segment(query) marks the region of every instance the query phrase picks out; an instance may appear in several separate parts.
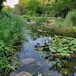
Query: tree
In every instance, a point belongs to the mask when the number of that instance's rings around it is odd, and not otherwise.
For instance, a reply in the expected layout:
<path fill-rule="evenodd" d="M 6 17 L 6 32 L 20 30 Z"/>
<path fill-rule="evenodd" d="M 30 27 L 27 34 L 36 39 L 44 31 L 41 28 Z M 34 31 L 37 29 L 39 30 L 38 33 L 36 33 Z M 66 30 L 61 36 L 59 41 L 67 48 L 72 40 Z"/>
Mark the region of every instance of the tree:
<path fill-rule="evenodd" d="M 19 0 L 19 3 L 15 5 L 14 12 L 15 14 L 24 15 L 26 11 L 26 4 L 27 4 L 29 0 Z"/>
<path fill-rule="evenodd" d="M 0 0 L 0 12 L 3 7 L 3 2 L 6 0 Z"/>
<path fill-rule="evenodd" d="M 24 15 L 26 11 L 25 5 L 23 5 L 17 4 L 16 6 L 15 4 L 14 12 L 15 14 Z"/>
<path fill-rule="evenodd" d="M 30 0 L 27 5 L 26 7 L 28 12 L 28 13 L 32 14 L 36 14 L 41 15 L 43 12 L 43 4 L 41 0 Z"/>
<path fill-rule="evenodd" d="M 47 11 L 48 9 L 50 13 L 51 13 L 56 17 L 60 16 L 61 17 L 67 17 L 65 16 L 69 13 L 68 12 L 74 9 L 76 9 L 76 0 L 48 0 L 48 5 L 46 5 L 46 11 L 49 12 Z"/>
<path fill-rule="evenodd" d="M 19 0 L 19 4 L 22 5 L 26 5 L 30 0 Z"/>
<path fill-rule="evenodd" d="M 5 5 L 2 10 L 8 12 L 6 11 L 12 12 L 13 7 L 12 9 L 10 6 L 6 5 Z"/>

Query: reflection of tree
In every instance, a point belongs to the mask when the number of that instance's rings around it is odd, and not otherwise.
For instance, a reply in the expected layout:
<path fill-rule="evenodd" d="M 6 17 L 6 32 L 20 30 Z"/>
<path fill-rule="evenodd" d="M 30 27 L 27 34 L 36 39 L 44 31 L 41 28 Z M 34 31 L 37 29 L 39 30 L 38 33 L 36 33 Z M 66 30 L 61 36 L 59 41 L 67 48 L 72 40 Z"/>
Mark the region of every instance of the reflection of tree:
<path fill-rule="evenodd" d="M 76 67 L 75 69 L 76 63 L 76 59 L 75 61 L 73 60 L 64 60 L 60 61 L 57 62 L 56 60 L 55 62 L 52 67 L 52 68 L 49 69 L 52 70 L 60 72 L 64 75 L 62 76 L 69 76 L 67 75 L 71 76 L 70 75 L 74 76 L 74 72 L 76 72 Z"/>

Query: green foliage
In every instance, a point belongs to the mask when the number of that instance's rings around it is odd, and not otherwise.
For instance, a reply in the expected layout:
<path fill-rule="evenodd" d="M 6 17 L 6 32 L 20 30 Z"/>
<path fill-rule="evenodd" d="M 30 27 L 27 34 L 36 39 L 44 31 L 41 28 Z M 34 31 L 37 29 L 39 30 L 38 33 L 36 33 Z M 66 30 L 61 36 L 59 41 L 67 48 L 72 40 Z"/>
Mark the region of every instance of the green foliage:
<path fill-rule="evenodd" d="M 73 10 L 69 12 L 68 13 L 66 17 L 63 22 L 64 25 L 69 26 L 75 26 L 76 24 L 76 10 Z"/>
<path fill-rule="evenodd" d="M 35 16 L 31 16 L 30 14 L 26 15 L 23 15 L 22 17 L 27 20 L 34 20 L 35 18 Z"/>
<path fill-rule="evenodd" d="M 68 76 L 72 74 L 73 74 L 74 70 L 75 71 L 74 67 L 76 66 L 76 60 L 63 60 L 65 61 L 61 60 L 60 61 L 54 60 L 56 61 L 51 61 L 53 65 L 53 69 L 55 69 L 59 71 L 61 73 L 62 73 L 63 76 Z M 69 66 L 69 70 L 68 68 Z"/>
<path fill-rule="evenodd" d="M 13 62 L 14 62 L 15 57 L 14 59 L 14 54 L 16 50 L 16 49 L 13 48 L 13 45 L 19 40 L 20 43 L 21 35 L 22 26 L 24 25 L 24 21 L 20 18 L 22 17 L 16 16 L 15 16 L 12 14 L 5 12 L 1 12 L 0 15 L 0 74 L 1 72 L 4 76 L 8 76 L 8 73 L 15 68 L 10 64 Z"/>
<path fill-rule="evenodd" d="M 35 20 L 37 24 L 42 24 L 43 22 L 47 22 L 48 21 L 47 17 L 35 17 L 34 20 Z"/>
<path fill-rule="evenodd" d="M 53 12 L 56 16 L 59 16 L 63 15 L 63 16 L 68 13 L 68 11 L 70 8 L 71 4 L 71 0 L 55 0 L 55 1 L 51 3 L 51 5 L 52 3 L 51 8 Z"/>
<path fill-rule="evenodd" d="M 59 17 L 59 18 L 54 19 L 56 20 L 56 25 L 61 27 L 63 24 L 64 18 Z"/>
<path fill-rule="evenodd" d="M 26 7 L 29 1 L 30 0 L 19 0 L 19 3 L 15 5 L 14 12 L 16 14 L 21 15 L 25 15 L 27 13 L 28 15 L 28 10 L 26 10 Z"/>
<path fill-rule="evenodd" d="M 41 0 L 32 0 L 34 1 L 30 0 L 20 0 L 18 4 L 15 6 L 14 11 L 15 14 L 23 15 L 27 14 L 34 15 L 41 15 L 43 11 L 43 2 L 42 4 Z"/>
<path fill-rule="evenodd" d="M 35 0 L 31 1 L 33 0 L 30 0 L 27 5 L 26 8 L 28 12 L 26 12 L 32 15 L 36 15 L 35 14 L 41 15 L 43 11 L 43 3 L 41 1 Z"/>
<path fill-rule="evenodd" d="M 11 6 L 5 5 L 2 10 L 2 11 L 7 12 L 13 12 L 13 8 L 9 7 Z"/>
<path fill-rule="evenodd" d="M 22 15 L 26 14 L 35 15 L 40 15 L 38 16 L 42 15 L 51 16 L 60 17 L 58 16 L 62 17 L 66 17 L 66 14 L 71 10 L 76 9 L 76 4 L 75 6 L 76 1 L 74 0 L 32 0 L 34 1 L 30 0 L 19 0 L 19 3 L 16 5 L 14 13 L 15 12 L 17 14 Z"/>
<path fill-rule="evenodd" d="M 14 10 L 13 8 L 14 14 L 20 15 L 24 15 L 26 13 L 26 9 L 25 5 L 17 4 L 16 3 Z"/>
<path fill-rule="evenodd" d="M 3 7 L 3 2 L 7 0 L 0 0 L 0 11 Z"/>
<path fill-rule="evenodd" d="M 55 36 L 54 39 L 51 44 L 50 47 L 49 47 L 52 52 L 58 53 L 62 56 L 70 56 L 71 54 L 75 54 L 76 52 L 76 39 L 75 38 L 67 37 L 61 37 Z"/>
<path fill-rule="evenodd" d="M 60 35 L 60 36 L 69 36 L 69 37 L 75 37 L 76 38 L 76 27 L 70 26 L 69 27 L 63 24 L 64 19 L 60 19 L 60 18 L 56 20 L 56 23 L 53 25 L 51 23 L 50 24 L 47 23 L 48 22 L 47 20 L 48 20 L 48 18 L 46 18 L 46 21 L 44 21 L 44 22 L 42 21 L 41 23 L 38 21 L 37 24 L 34 25 L 34 26 L 28 26 L 30 30 L 32 30 L 34 32 L 38 33 L 38 34 L 43 34 L 43 35 L 50 36 L 51 35 L 51 36 L 54 36 L 54 35 Z M 46 31 L 46 33 L 41 33 L 41 32 L 38 32 L 39 29 L 43 31 Z M 42 23 L 47 23 L 46 25 L 44 26 L 44 24 L 42 24 Z M 46 21 L 47 21 L 47 22 Z"/>
<path fill-rule="evenodd" d="M 19 0 L 19 4 L 21 5 L 25 5 L 30 1 L 28 0 Z"/>
<path fill-rule="evenodd" d="M 49 0 L 47 5 L 44 5 L 44 12 L 42 13 L 46 13 L 43 15 L 47 14 L 45 15 L 49 16 L 62 17 L 66 17 L 66 14 L 71 10 L 76 9 L 76 4 L 75 6 L 76 1 L 74 0 Z"/>
<path fill-rule="evenodd" d="M 26 19 L 28 21 L 32 20 L 36 22 L 36 24 L 42 24 L 43 22 L 47 22 L 48 20 L 48 18 L 46 17 L 40 16 L 42 17 L 37 16 L 25 15 L 21 16 Z"/>

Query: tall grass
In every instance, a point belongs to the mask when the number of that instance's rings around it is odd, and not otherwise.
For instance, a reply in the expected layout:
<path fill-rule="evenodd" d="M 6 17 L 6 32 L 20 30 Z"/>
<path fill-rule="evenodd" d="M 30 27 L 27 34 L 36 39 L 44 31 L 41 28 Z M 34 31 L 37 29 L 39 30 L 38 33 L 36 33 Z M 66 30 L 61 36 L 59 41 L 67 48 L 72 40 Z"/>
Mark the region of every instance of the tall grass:
<path fill-rule="evenodd" d="M 15 52 L 16 51 L 13 47 L 14 44 L 21 39 L 21 32 L 23 25 L 24 27 L 24 22 L 21 18 L 21 17 L 14 15 L 10 13 L 4 12 L 0 12 L 0 73 L 4 76 L 8 76 L 8 73 L 13 69 L 14 71 L 14 67 L 10 64 L 14 61 L 14 56 L 13 56 Z"/>
<path fill-rule="evenodd" d="M 69 12 L 68 13 L 66 17 L 63 22 L 64 25 L 69 26 L 76 26 L 76 9 L 74 10 L 73 10 Z"/>
<path fill-rule="evenodd" d="M 51 27 L 51 32 L 54 34 L 68 36 L 75 37 L 76 39 L 76 34 L 75 36 L 76 32 L 76 10 L 75 9 L 70 11 L 69 11 L 67 15 L 66 14 L 66 18 L 60 18 L 60 17 L 55 19 L 56 23 L 55 21 L 55 26 L 53 27 Z"/>

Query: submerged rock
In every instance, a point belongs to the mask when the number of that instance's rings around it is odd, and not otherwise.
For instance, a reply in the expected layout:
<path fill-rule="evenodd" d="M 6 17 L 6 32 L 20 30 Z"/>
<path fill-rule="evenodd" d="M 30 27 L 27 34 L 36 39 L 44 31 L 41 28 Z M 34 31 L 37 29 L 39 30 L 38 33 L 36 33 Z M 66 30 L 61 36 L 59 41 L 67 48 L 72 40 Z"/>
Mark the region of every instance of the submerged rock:
<path fill-rule="evenodd" d="M 34 62 L 36 60 L 33 58 L 28 58 L 24 59 L 20 62 L 23 64 L 30 64 Z"/>
<path fill-rule="evenodd" d="M 32 76 L 32 74 L 28 72 L 23 71 L 21 72 L 15 75 L 18 76 Z"/>
<path fill-rule="evenodd" d="M 38 76 L 42 76 L 42 74 L 38 74 Z"/>
<path fill-rule="evenodd" d="M 12 72 L 11 71 L 10 76 L 16 76 L 16 72 Z"/>

